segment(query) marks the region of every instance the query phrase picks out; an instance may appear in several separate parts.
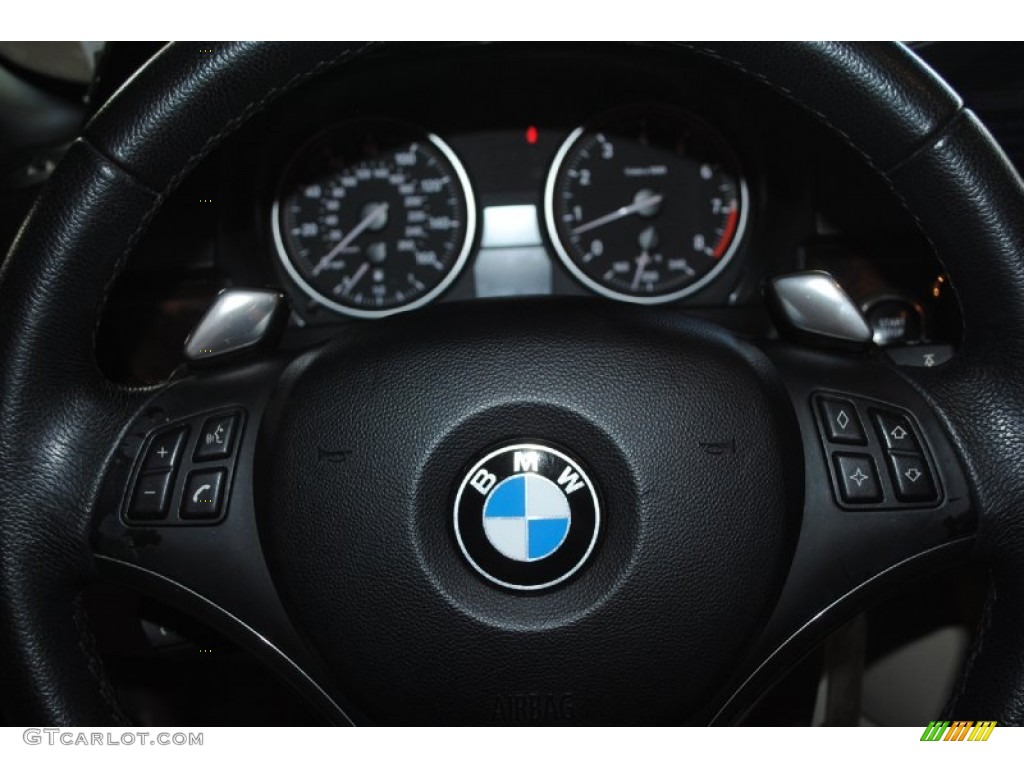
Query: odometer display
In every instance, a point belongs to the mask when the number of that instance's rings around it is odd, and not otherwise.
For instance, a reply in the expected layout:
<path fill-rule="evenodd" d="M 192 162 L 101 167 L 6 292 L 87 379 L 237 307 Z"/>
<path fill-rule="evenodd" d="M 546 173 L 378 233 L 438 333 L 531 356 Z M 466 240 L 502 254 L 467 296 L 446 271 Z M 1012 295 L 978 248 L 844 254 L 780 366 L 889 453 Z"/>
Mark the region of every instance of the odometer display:
<path fill-rule="evenodd" d="M 475 207 L 468 178 L 456 156 L 441 139 L 399 123 L 377 120 L 341 125 L 317 137 L 299 152 L 287 172 L 272 215 L 275 240 L 283 265 L 298 286 L 315 301 L 337 312 L 359 317 L 378 317 L 421 306 L 440 295 L 454 280 L 466 261 L 475 233 Z"/>
<path fill-rule="evenodd" d="M 653 304 L 675 300 L 693 294 L 708 285 L 729 263 L 743 237 L 748 211 L 747 189 L 731 151 L 709 126 L 686 114 L 666 107 L 635 107 L 615 111 L 573 131 L 561 147 L 550 170 L 545 191 L 545 216 L 550 239 L 566 268 L 582 283 L 598 293 L 629 302 Z"/>

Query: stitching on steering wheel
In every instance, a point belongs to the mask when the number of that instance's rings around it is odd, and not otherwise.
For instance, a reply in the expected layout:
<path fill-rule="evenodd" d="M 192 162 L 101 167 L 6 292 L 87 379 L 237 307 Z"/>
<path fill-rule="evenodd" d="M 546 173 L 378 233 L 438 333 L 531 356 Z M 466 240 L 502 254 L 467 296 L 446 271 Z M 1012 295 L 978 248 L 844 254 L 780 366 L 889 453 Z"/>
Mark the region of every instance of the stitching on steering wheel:
<path fill-rule="evenodd" d="M 106 305 L 111 291 L 129 256 L 154 216 L 168 196 L 207 154 L 224 138 L 278 97 L 292 90 L 306 80 L 336 65 L 346 58 L 354 58 L 365 53 L 370 48 L 378 44 L 375 40 L 356 47 L 345 49 L 332 59 L 322 60 L 308 70 L 292 77 L 285 83 L 269 90 L 259 99 L 249 102 L 238 115 L 227 122 L 219 131 L 208 138 L 200 149 L 186 160 L 182 167 L 167 183 L 161 191 L 153 190 L 130 171 L 123 168 L 83 134 L 81 141 L 102 157 L 122 170 L 127 177 L 155 195 L 155 199 L 130 237 L 124 250 L 118 257 L 111 277 L 106 283 L 100 303 L 100 309 Z M 103 315 L 100 311 L 95 322 L 92 335 L 94 353 L 98 346 L 99 329 Z M 129 388 L 129 391 L 140 392 L 152 391 L 160 386 Z"/>
<path fill-rule="evenodd" d="M 904 158 L 899 161 L 888 171 L 877 165 L 872 158 L 861 149 L 846 132 L 836 126 L 820 111 L 810 105 L 787 88 L 776 83 L 765 75 L 752 70 L 740 62 L 721 53 L 690 43 L 680 42 L 673 45 L 717 61 L 739 71 L 753 79 L 769 87 L 814 116 L 837 136 L 876 172 L 888 181 L 888 173 L 897 168 L 908 158 L 920 151 L 921 147 L 917 147 Z M 935 137 L 944 135 L 954 118 L 964 109 L 961 105 L 949 120 L 926 137 L 922 143 L 922 147 L 929 146 Z"/>
<path fill-rule="evenodd" d="M 90 628 L 81 597 L 80 593 L 74 598 L 73 611 L 73 622 L 78 633 L 78 644 L 80 649 L 87 661 L 87 668 L 97 684 L 99 692 L 118 724 L 124 726 L 130 726 L 132 722 L 125 713 L 118 700 L 112 684 L 104 671 L 103 663 L 98 651 L 95 637 Z"/>
<path fill-rule="evenodd" d="M 989 588 L 974 639 L 970 646 L 968 655 L 965 661 L 955 689 L 948 701 L 945 710 L 946 715 L 952 713 L 956 710 L 959 701 L 965 690 L 967 680 L 974 665 L 981 654 L 984 644 L 985 637 L 991 625 L 994 607 L 998 597 L 998 589 L 995 580 L 989 571 Z"/>
<path fill-rule="evenodd" d="M 886 186 L 913 220 L 918 231 L 924 238 L 932 252 L 942 264 L 940 251 L 919 217 L 893 182 L 892 176 L 917 156 L 948 135 L 967 112 L 962 104 L 944 121 L 905 156 L 899 160 L 888 171 L 882 168 L 852 140 L 846 132 L 836 126 L 820 111 L 810 105 L 787 88 L 776 83 L 766 76 L 749 68 L 735 59 L 697 45 L 678 41 L 675 46 L 709 58 L 734 69 L 770 88 L 778 94 L 809 113 L 841 139 L 844 144 L 858 155 L 884 182 Z M 913 383 L 913 379 L 903 375 L 903 378 Z"/>
<path fill-rule="evenodd" d="M 131 235 L 123 252 L 119 255 L 110 279 L 106 282 L 100 302 L 100 308 L 106 305 L 114 285 L 139 240 L 168 196 L 207 154 L 226 136 L 272 101 L 312 77 L 334 66 L 347 57 L 357 57 L 377 43 L 367 42 L 360 46 L 346 49 L 332 59 L 322 60 L 308 70 L 294 76 L 285 83 L 268 91 L 259 99 L 250 102 L 237 116 L 226 123 L 221 130 L 207 139 L 199 151 L 189 157 L 178 172 L 172 177 L 161 191 L 153 190 L 133 173 L 109 156 L 83 134 L 79 142 L 103 161 L 118 168 L 126 180 L 154 195 L 154 200 Z M 80 593 L 74 598 L 73 621 L 79 635 L 78 645 L 87 662 L 87 669 L 96 682 L 99 693 L 120 725 L 132 724 L 117 699 L 96 647 L 96 643 L 85 616 Z M 100 311 L 93 326 L 92 342 L 96 362 L 99 330 L 104 314 Z M 155 385 L 126 387 L 128 391 L 135 393 L 153 392 L 159 389 L 167 383 L 161 382 Z"/>

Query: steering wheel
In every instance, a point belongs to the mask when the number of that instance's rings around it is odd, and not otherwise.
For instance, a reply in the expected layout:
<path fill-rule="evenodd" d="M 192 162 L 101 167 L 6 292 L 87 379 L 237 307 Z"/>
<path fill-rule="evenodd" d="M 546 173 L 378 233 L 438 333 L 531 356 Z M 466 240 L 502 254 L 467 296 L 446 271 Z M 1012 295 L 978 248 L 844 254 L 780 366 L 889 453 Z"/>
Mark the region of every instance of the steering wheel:
<path fill-rule="evenodd" d="M 1024 187 L 981 123 L 936 75 L 901 44 L 679 45 L 680 57 L 701 56 L 753 77 L 826 124 L 884 178 L 918 223 L 947 269 L 964 311 L 963 344 L 951 362 L 931 368 L 898 368 L 878 354 L 809 349 L 783 342 L 746 342 L 713 325 L 655 310 L 586 301 L 454 304 L 364 325 L 304 354 L 181 373 L 162 385 L 138 390 L 106 381 L 95 362 L 96 330 L 108 290 L 162 202 L 209 152 L 249 118 L 304 82 L 376 50 L 370 45 L 245 43 L 164 47 L 89 123 L 47 185 L 6 260 L 0 286 L 0 650 L 8 722 L 96 725 L 124 720 L 80 615 L 79 591 L 100 574 L 157 594 L 205 618 L 273 665 L 332 722 L 734 722 L 784 669 L 831 629 L 893 587 L 969 559 L 988 565 L 992 583 L 982 626 L 949 711 L 953 717 L 1024 722 L 1024 326 Z M 453 499 L 488 455 L 517 443 L 543 444 L 588 476 L 601 512 L 599 533 L 578 569 L 544 590 L 513 590 L 482 577 L 460 551 L 453 525 Z M 188 452 L 210 416 L 234 418 L 233 447 L 215 464 L 225 497 L 216 525 L 139 525 L 123 513 L 154 437 L 185 430 Z M 880 497 L 862 509 L 842 494 L 847 467 L 868 469 Z M 912 461 L 932 486 L 924 495 L 899 487 L 900 460 Z M 836 406 L 862 431 L 835 435 Z M 884 418 L 901 428 L 905 444 L 890 444 Z"/>

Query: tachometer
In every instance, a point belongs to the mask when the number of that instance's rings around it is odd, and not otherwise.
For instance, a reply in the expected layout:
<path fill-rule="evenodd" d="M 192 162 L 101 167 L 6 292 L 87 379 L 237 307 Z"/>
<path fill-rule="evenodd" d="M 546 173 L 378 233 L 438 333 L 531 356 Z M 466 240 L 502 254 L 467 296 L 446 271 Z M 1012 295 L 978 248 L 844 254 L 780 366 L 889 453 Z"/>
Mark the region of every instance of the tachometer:
<path fill-rule="evenodd" d="M 748 214 L 748 191 L 734 156 L 717 133 L 696 118 L 667 107 L 647 106 L 615 110 L 572 132 L 558 151 L 548 176 L 545 192 L 545 218 L 551 242 L 569 272 L 594 291 L 623 301 L 651 304 L 675 300 L 698 292 L 721 273 L 735 253 L 742 239 Z"/>
<path fill-rule="evenodd" d="M 476 209 L 468 176 L 452 150 L 438 137 L 392 121 L 376 120 L 341 125 L 321 134 L 302 149 L 290 165 L 274 208 L 272 224 L 277 251 L 286 269 L 297 285 L 315 301 L 340 313 L 358 317 L 378 317 L 421 306 L 440 295 L 452 283 L 466 262 L 475 234 Z"/>

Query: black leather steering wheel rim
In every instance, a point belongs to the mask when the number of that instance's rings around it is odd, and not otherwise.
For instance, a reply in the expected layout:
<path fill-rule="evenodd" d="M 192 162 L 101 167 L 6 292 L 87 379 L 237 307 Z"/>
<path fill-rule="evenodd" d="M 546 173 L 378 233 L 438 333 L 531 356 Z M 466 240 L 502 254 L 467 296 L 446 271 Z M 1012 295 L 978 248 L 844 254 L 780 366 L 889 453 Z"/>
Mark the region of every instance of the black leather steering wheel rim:
<path fill-rule="evenodd" d="M 0 646 L 6 662 L 0 668 L 9 722 L 80 724 L 108 722 L 122 718 L 78 617 L 77 594 L 96 573 L 89 538 L 104 470 L 125 427 L 125 414 L 137 412 L 155 392 L 124 389 L 105 380 L 95 365 L 95 332 L 108 290 L 153 215 L 182 179 L 226 136 L 273 101 L 318 74 L 373 49 L 369 44 L 298 44 L 242 43 L 214 46 L 211 54 L 199 56 L 195 45 L 168 45 L 107 104 L 86 128 L 52 178 L 19 235 L 0 277 L 0 553 Z M 993 584 L 982 628 L 950 711 L 974 719 L 1024 723 L 1024 613 L 1018 608 L 1024 587 L 1024 527 L 1018 511 L 1024 496 L 1024 466 L 1017 460 L 1024 443 L 1024 395 L 1019 384 L 1024 362 L 1024 186 L 985 128 L 940 79 L 903 46 L 864 44 L 739 45 L 685 46 L 750 75 L 811 111 L 865 158 L 905 203 L 951 274 L 965 317 L 962 349 L 948 365 L 905 373 L 944 424 L 966 468 L 979 520 L 975 557 L 990 565 Z"/>

